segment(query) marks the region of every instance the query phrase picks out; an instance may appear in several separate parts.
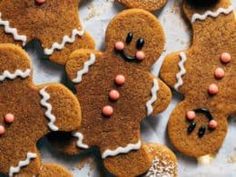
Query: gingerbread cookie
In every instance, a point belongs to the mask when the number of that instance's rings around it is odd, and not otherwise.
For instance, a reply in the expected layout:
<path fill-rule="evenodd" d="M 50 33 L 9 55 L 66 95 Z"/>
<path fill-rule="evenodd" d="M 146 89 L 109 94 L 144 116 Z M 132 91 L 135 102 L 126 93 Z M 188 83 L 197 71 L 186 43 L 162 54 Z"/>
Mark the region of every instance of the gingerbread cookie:
<path fill-rule="evenodd" d="M 73 177 L 73 175 L 67 170 L 62 167 L 55 164 L 45 164 L 41 167 L 39 175 L 36 177 Z"/>
<path fill-rule="evenodd" d="M 185 154 L 196 158 L 207 155 L 214 155 L 218 151 L 222 144 L 226 135 L 228 127 L 227 118 L 236 112 L 235 102 L 236 98 L 235 85 L 236 80 L 235 75 L 236 60 L 236 49 L 233 47 L 236 43 L 236 21 L 233 7 L 229 0 L 210 1 L 204 4 L 203 2 L 199 4 L 190 0 L 184 0 L 184 11 L 187 17 L 191 22 L 193 30 L 193 39 L 192 46 L 187 50 L 170 54 L 165 60 L 161 70 L 161 78 L 171 87 L 184 95 L 183 101 L 176 107 L 171 116 L 168 125 L 168 133 L 171 141 L 178 150 Z"/>
<path fill-rule="evenodd" d="M 88 33 L 86 33 L 82 27 L 78 18 L 78 8 L 79 0 L 18 0 L 1 0 L 0 5 L 0 43 L 13 43 L 18 44 L 24 47 L 27 43 L 35 39 L 40 41 L 44 50 L 45 55 L 49 56 L 49 59 L 60 64 L 65 64 L 65 60 L 73 50 L 80 48 L 94 48 L 94 43 L 92 39 Z"/>
<path fill-rule="evenodd" d="M 11 44 L 0 44 L 0 101 L 1 99 L 0 108 L 0 155 L 0 173 L 6 174 L 10 177 L 23 173 L 26 176 L 32 176 L 39 173 L 41 163 L 39 154 L 36 147 L 37 141 L 48 133 L 50 132 L 61 131 L 71 132 L 75 130 L 80 126 L 81 116 L 80 106 L 76 98 L 70 91 L 60 84 L 47 84 L 39 86 L 33 86 L 31 74 L 32 73 L 31 64 L 28 56 L 23 49 Z"/>
<path fill-rule="evenodd" d="M 160 80 L 150 74 L 150 68 L 160 56 L 163 50 L 165 40 L 163 30 L 155 16 L 148 12 L 143 10 L 134 9 L 124 11 L 115 17 L 109 25 L 106 34 L 106 52 L 100 52 L 89 50 L 78 50 L 71 54 L 70 59 L 66 65 L 66 71 L 70 80 L 75 84 L 78 100 L 80 101 L 83 114 L 82 126 L 73 134 L 74 138 L 70 145 L 65 150 L 70 153 L 78 153 L 80 149 L 87 149 L 91 147 L 96 146 L 100 149 L 102 158 L 106 160 L 112 159 L 112 164 L 117 166 L 109 170 L 116 176 L 118 171 L 120 176 L 127 174 L 136 176 L 145 173 L 151 165 L 151 161 L 148 157 L 147 153 L 142 146 L 140 135 L 140 122 L 147 116 L 155 115 L 163 111 L 169 104 L 171 97 L 171 93 L 167 86 Z"/>
<path fill-rule="evenodd" d="M 161 9 L 162 7 L 166 5 L 167 1 L 168 0 L 117 0 L 115 1 L 119 2 L 129 8 L 135 8 L 144 9 L 149 11 L 153 11 Z"/>

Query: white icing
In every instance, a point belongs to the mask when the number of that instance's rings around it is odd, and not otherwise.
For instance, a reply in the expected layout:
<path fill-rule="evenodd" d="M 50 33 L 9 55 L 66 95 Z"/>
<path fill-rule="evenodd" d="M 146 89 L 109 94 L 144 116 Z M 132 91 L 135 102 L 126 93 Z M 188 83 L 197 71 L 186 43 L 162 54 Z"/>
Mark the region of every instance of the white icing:
<path fill-rule="evenodd" d="M 151 90 L 151 94 L 152 96 L 150 100 L 146 103 L 147 110 L 147 114 L 148 116 L 152 114 L 153 110 L 153 106 L 152 106 L 155 102 L 157 99 L 157 92 L 159 89 L 158 79 L 157 81 L 156 77 L 153 81 L 153 86 Z"/>
<path fill-rule="evenodd" d="M 148 172 L 145 176 L 146 177 L 175 177 L 176 164 L 170 161 L 161 160 L 156 157 L 153 161 L 152 163 L 152 167 L 150 168 Z"/>
<path fill-rule="evenodd" d="M 178 63 L 180 70 L 178 74 L 177 72 L 176 79 L 177 77 L 177 82 L 174 87 L 177 91 L 178 90 L 180 86 L 184 85 L 183 84 L 183 80 L 182 77 L 186 74 L 186 70 L 184 65 L 187 60 L 187 57 L 185 53 L 183 52 L 181 52 L 180 55 L 180 60 L 179 65 Z"/>
<path fill-rule="evenodd" d="M 95 54 L 90 54 L 90 56 L 89 60 L 84 63 L 84 65 L 83 69 L 78 71 L 77 74 L 76 78 L 74 79 L 73 80 L 74 83 L 80 83 L 82 80 L 82 76 L 87 73 L 89 72 L 89 67 L 95 63 L 96 62 L 96 58 Z"/>
<path fill-rule="evenodd" d="M 16 167 L 10 167 L 9 173 L 9 177 L 13 177 L 14 175 L 15 174 L 20 172 L 21 168 L 25 167 L 29 165 L 31 160 L 36 158 L 37 156 L 37 154 L 35 153 L 28 152 L 27 155 L 26 159 L 22 161 L 20 161 Z"/>
<path fill-rule="evenodd" d="M 71 37 L 67 35 L 64 36 L 61 42 L 61 43 L 56 42 L 54 43 L 53 44 L 51 48 L 46 48 L 44 49 L 44 53 L 47 55 L 52 55 L 55 50 L 61 50 L 65 47 L 66 43 L 71 43 L 75 42 L 76 38 L 76 36 L 83 36 L 85 32 L 84 30 L 78 31 L 80 30 L 74 29 L 72 31 Z"/>
<path fill-rule="evenodd" d="M 42 96 L 42 100 L 40 101 L 41 105 L 45 107 L 46 109 L 47 107 L 47 111 L 45 112 L 45 116 L 49 119 L 49 123 L 48 124 L 49 128 L 53 131 L 57 131 L 60 129 L 55 125 L 56 119 L 55 115 L 52 114 L 52 105 L 48 102 L 50 98 L 50 96 L 46 91 L 46 87 L 40 90 L 40 95 Z"/>
<path fill-rule="evenodd" d="M 78 132 L 76 132 L 72 133 L 73 136 L 79 139 L 77 140 L 76 145 L 80 148 L 87 149 L 90 147 L 88 145 L 83 143 L 83 141 L 84 137 L 82 133 Z"/>
<path fill-rule="evenodd" d="M 134 144 L 129 144 L 125 147 L 118 147 L 117 149 L 113 150 L 111 150 L 109 149 L 104 152 L 103 151 L 102 158 L 104 159 L 110 156 L 115 156 L 120 154 L 124 154 L 129 152 L 133 150 L 137 150 L 141 148 L 141 142 L 139 139 L 138 143 Z"/>
<path fill-rule="evenodd" d="M 198 164 L 203 165 L 207 165 L 211 164 L 212 160 L 213 162 L 214 156 L 212 155 L 204 155 L 206 156 L 202 156 L 197 159 L 198 163 Z"/>
<path fill-rule="evenodd" d="M 232 5 L 227 8 L 220 8 L 215 11 L 214 12 L 209 10 L 207 11 L 203 14 L 199 14 L 197 13 L 193 14 L 191 22 L 193 23 L 198 20 L 204 20 L 208 17 L 216 17 L 220 15 L 221 14 L 226 14 L 226 15 L 232 12 L 233 12 L 234 8 Z"/>
<path fill-rule="evenodd" d="M 7 70 L 3 72 L 0 76 L 0 81 L 4 81 L 6 79 L 10 79 L 12 80 L 17 78 L 18 77 L 25 78 L 30 76 L 31 71 L 30 69 L 26 69 L 25 71 L 17 69 L 14 73 L 11 73 Z"/>
<path fill-rule="evenodd" d="M 6 21 L 1 18 L 2 14 L 0 12 L 0 25 L 4 26 L 4 31 L 7 33 L 12 34 L 14 39 L 18 41 L 22 41 L 22 45 L 25 46 L 27 41 L 27 36 L 23 35 L 19 35 L 17 30 L 16 28 L 12 28 L 10 25 L 9 21 Z"/>

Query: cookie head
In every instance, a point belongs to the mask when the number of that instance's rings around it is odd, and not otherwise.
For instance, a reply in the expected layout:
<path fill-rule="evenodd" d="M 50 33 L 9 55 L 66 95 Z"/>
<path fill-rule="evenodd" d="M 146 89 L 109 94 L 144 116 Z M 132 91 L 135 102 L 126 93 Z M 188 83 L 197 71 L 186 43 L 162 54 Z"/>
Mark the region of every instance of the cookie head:
<path fill-rule="evenodd" d="M 130 63 L 131 64 L 139 66 L 146 68 L 150 68 L 159 57 L 163 51 L 165 39 L 163 29 L 158 21 L 155 16 L 148 12 L 143 10 L 137 9 L 128 10 L 124 11 L 114 18 L 109 25 L 106 34 L 106 42 L 107 52 L 111 53 L 115 55 L 119 58 Z"/>
<path fill-rule="evenodd" d="M 167 2 L 167 0 L 144 0 L 146 1 L 142 0 L 116 0 L 119 2 L 129 8 L 137 8 L 144 9 L 150 11 L 154 11 L 162 8 Z"/>

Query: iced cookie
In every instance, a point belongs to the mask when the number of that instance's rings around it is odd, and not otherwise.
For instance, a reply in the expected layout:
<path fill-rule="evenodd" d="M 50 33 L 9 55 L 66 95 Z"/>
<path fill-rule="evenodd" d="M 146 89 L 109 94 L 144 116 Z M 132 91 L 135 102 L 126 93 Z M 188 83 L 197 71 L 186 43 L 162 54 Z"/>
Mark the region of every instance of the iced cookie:
<path fill-rule="evenodd" d="M 67 59 L 70 53 L 76 49 L 81 48 L 94 48 L 94 43 L 92 39 L 89 34 L 85 32 L 79 21 L 78 16 L 78 10 L 79 0 L 1 0 L 0 5 L 0 43 L 13 43 L 18 44 L 24 47 L 27 43 L 35 39 L 40 40 L 45 55 L 49 56 L 49 59 L 60 64 L 65 64 L 65 59 Z"/>
<path fill-rule="evenodd" d="M 231 115 L 235 114 L 236 110 L 236 83 L 236 69 L 236 49 L 233 47 L 236 43 L 236 25 L 234 9 L 229 0 L 208 1 L 207 3 L 202 2 L 198 3 L 192 1 L 184 0 L 184 10 L 185 14 L 191 23 L 193 31 L 193 38 L 191 47 L 187 50 L 170 54 L 165 60 L 161 70 L 161 77 L 167 84 L 180 93 L 184 94 L 184 99 L 175 109 L 171 115 L 168 125 L 168 133 L 171 141 L 178 150 L 187 155 L 197 158 L 207 155 L 209 157 L 217 153 L 223 142 L 227 132 L 228 127 L 227 118 Z"/>
<path fill-rule="evenodd" d="M 12 177 L 16 175 L 25 174 L 24 177 L 32 176 L 38 174 L 41 165 L 40 156 L 36 148 L 36 144 L 38 140 L 50 132 L 62 131 L 71 132 L 75 130 L 80 126 L 81 116 L 80 106 L 76 98 L 70 91 L 60 84 L 47 84 L 39 86 L 35 86 L 32 82 L 31 72 L 32 73 L 31 64 L 28 55 L 20 48 L 11 44 L 0 44 L 0 51 L 0 122 L 0 172 Z"/>
<path fill-rule="evenodd" d="M 148 158 L 148 154 L 142 146 L 140 134 L 140 122 L 147 116 L 155 115 L 163 111 L 169 104 L 171 97 L 170 91 L 164 83 L 150 73 L 151 67 L 159 57 L 163 50 L 165 40 L 163 30 L 158 20 L 150 13 L 143 10 L 134 9 L 124 11 L 115 17 L 109 24 L 106 34 L 106 48 L 105 52 L 100 52 L 89 50 L 78 50 L 73 53 L 66 65 L 66 71 L 70 80 L 74 83 L 77 93 L 78 100 L 80 101 L 83 115 L 82 126 L 73 134 L 74 138 L 70 145 L 65 149 L 71 153 L 78 153 L 80 149 L 86 149 L 95 146 L 100 149 L 102 157 L 105 161 L 111 159 L 113 167 L 116 163 L 116 167 L 110 170 L 114 175 L 123 176 L 128 174 L 135 176 L 145 173 L 151 165 L 152 161 Z"/>
<path fill-rule="evenodd" d="M 126 6 L 129 8 L 135 8 L 144 9 L 150 11 L 154 11 L 162 8 L 167 2 L 167 0 L 115 0 Z"/>

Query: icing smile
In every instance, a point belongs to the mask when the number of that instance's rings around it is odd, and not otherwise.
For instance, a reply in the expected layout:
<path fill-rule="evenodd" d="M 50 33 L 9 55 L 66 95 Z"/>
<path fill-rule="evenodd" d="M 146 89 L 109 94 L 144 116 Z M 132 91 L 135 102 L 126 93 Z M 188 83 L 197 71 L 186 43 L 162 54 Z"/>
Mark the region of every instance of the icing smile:
<path fill-rule="evenodd" d="M 135 56 L 132 56 L 125 53 L 124 48 L 125 50 L 125 46 L 124 42 L 122 42 L 120 41 L 115 43 L 115 50 L 118 55 L 119 53 L 119 56 L 125 60 L 130 61 L 138 60 L 141 61 L 145 59 L 145 55 L 143 51 L 142 50 L 143 46 L 144 47 L 145 42 L 143 38 L 141 38 L 137 40 L 136 45 L 137 52 L 136 52 Z M 132 42 L 133 38 L 133 34 L 132 33 L 128 33 L 126 40 L 126 44 L 128 45 Z"/>

